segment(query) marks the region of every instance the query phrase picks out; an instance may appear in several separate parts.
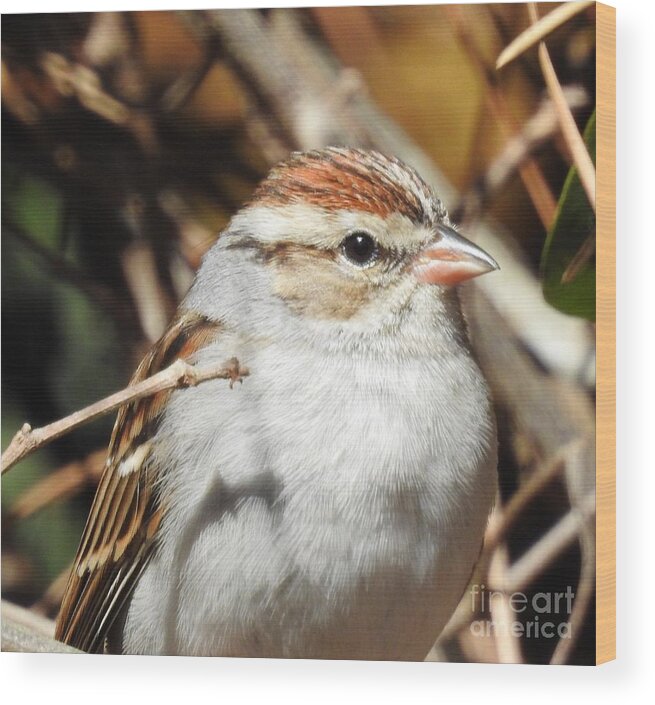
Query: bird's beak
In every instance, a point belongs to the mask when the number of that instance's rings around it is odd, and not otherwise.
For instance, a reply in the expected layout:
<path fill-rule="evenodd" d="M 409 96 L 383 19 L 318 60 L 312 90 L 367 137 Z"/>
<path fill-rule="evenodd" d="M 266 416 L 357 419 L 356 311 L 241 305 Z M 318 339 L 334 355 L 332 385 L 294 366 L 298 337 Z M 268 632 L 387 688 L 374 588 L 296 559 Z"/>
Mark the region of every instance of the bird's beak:
<path fill-rule="evenodd" d="M 457 233 L 454 229 L 441 224 L 437 229 L 437 237 L 419 252 L 412 267 L 412 271 L 417 279 L 421 282 L 432 284 L 454 285 L 500 268 L 494 259 L 483 250 Z"/>

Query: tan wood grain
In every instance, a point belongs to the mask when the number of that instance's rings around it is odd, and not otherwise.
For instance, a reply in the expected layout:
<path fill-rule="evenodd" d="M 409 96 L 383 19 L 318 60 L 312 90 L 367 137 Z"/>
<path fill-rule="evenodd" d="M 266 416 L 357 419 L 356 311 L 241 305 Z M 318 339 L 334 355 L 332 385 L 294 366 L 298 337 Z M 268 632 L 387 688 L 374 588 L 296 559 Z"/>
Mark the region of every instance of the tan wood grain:
<path fill-rule="evenodd" d="M 596 287 L 597 333 L 597 487 L 596 492 L 597 510 L 596 521 L 597 553 L 596 575 L 597 595 L 596 620 L 596 662 L 600 664 L 616 658 L 616 419 L 615 414 L 616 392 L 616 358 L 615 351 L 616 319 L 615 314 L 616 226 L 615 128 L 616 124 L 616 9 L 597 2 L 596 7 L 597 135 L 597 282 Z"/>

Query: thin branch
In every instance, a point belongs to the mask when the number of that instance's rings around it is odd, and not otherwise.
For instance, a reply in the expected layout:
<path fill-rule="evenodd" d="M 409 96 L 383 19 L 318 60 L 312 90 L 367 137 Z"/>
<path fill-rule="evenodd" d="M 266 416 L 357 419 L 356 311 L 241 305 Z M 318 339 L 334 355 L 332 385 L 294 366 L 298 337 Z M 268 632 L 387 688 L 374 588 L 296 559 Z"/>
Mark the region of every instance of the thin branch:
<path fill-rule="evenodd" d="M 457 222 L 469 222 L 479 214 L 491 197 L 499 191 L 515 173 L 543 144 L 554 136 L 559 130 L 558 116 L 552 100 L 545 99 L 534 114 L 526 122 L 521 131 L 507 140 L 501 152 L 488 167 L 484 175 L 463 195 L 459 205 L 455 209 L 451 209 L 451 217 Z M 582 108 L 588 101 L 585 91 L 577 87 L 566 87 L 564 91 L 567 102 L 571 109 Z"/>
<path fill-rule="evenodd" d="M 591 233 L 584 241 L 579 249 L 573 257 L 561 277 L 561 284 L 568 284 L 575 280 L 575 279 L 594 254 L 596 245 L 595 233 Z"/>
<path fill-rule="evenodd" d="M 580 577 L 575 595 L 575 601 L 568 622 L 568 636 L 561 637 L 552 655 L 550 663 L 554 665 L 567 664 L 584 625 L 585 618 L 594 593 L 595 585 L 595 537 L 593 529 L 589 524 L 585 524 L 580 534 L 579 541 L 582 555 Z"/>
<path fill-rule="evenodd" d="M 489 605 L 491 620 L 494 625 L 494 636 L 498 659 L 499 663 L 523 663 L 520 639 L 512 632 L 512 624 L 514 615 L 508 592 L 495 591 L 491 596 Z M 509 569 L 509 556 L 507 548 L 504 544 L 496 549 L 489 568 L 489 580 L 491 584 L 503 584 L 505 575 Z"/>
<path fill-rule="evenodd" d="M 505 572 L 502 582 L 495 584 L 490 584 L 490 589 L 496 589 L 509 593 L 521 591 L 533 582 L 536 576 L 580 535 L 586 524 L 595 516 L 595 492 L 590 492 L 580 503 L 579 507 L 574 507 L 551 529 Z"/>
<path fill-rule="evenodd" d="M 74 494 L 90 484 L 98 481 L 102 472 L 107 452 L 105 448 L 93 452 L 84 458 L 67 464 L 46 475 L 35 483 L 26 488 L 14 501 L 8 511 L 4 512 L 3 517 L 4 526 L 7 527 L 16 521 L 23 520 L 53 503 L 64 499 Z"/>
<path fill-rule="evenodd" d="M 544 42 L 540 42 L 538 51 L 541 68 L 548 90 L 556 108 L 562 133 L 590 203 L 595 212 L 596 206 L 596 183 L 595 168 L 566 100 L 562 87 L 557 76 L 547 48 Z M 528 7 L 533 24 L 539 21 L 535 3 L 530 3 Z"/>
<path fill-rule="evenodd" d="M 151 244 L 144 239 L 139 239 L 132 242 L 123 252 L 120 259 L 124 277 L 133 300 L 142 329 L 150 343 L 156 342 L 165 330 L 170 316 L 168 296 L 158 275 L 156 258 Z"/>
<path fill-rule="evenodd" d="M 1 610 L 2 633 L 1 648 L 2 652 L 55 653 L 80 654 L 80 651 L 53 639 L 54 623 L 26 609 L 3 600 Z"/>
<path fill-rule="evenodd" d="M 90 68 L 70 61 L 60 54 L 49 52 L 43 55 L 42 66 L 44 71 L 51 79 L 59 92 L 63 95 L 74 95 L 84 107 L 117 125 L 126 125 L 133 116 L 129 108 L 104 90 L 98 77 Z"/>
<path fill-rule="evenodd" d="M 159 101 L 162 111 L 169 113 L 176 111 L 185 105 L 202 83 L 215 64 L 217 59 L 217 55 L 215 51 L 208 49 L 203 56 L 202 60 L 198 66 L 183 74 L 169 86 L 167 88 Z"/>
<path fill-rule="evenodd" d="M 159 150 L 158 138 L 151 118 L 143 105 L 128 104 L 124 95 L 120 100 L 106 91 L 98 74 L 87 66 L 69 60 L 60 54 L 52 52 L 45 52 L 41 61 L 41 68 L 48 76 L 59 93 L 63 96 L 76 98 L 83 107 L 110 122 L 130 130 L 141 146 L 146 155 L 152 155 Z M 140 85 L 142 77 L 130 67 L 130 77 L 129 82 L 133 93 Z"/>
<path fill-rule="evenodd" d="M 586 0 L 579 2 L 568 2 L 561 5 L 540 19 L 516 37 L 501 53 L 496 62 L 496 69 L 501 69 L 540 41 L 544 39 L 561 26 L 578 14 L 595 4 L 592 0 Z"/>
<path fill-rule="evenodd" d="M 540 466 L 518 490 L 502 510 L 499 521 L 489 523 L 485 537 L 484 549 L 486 553 L 490 554 L 504 541 L 513 525 L 530 502 L 537 497 L 546 486 L 560 475 L 565 466 L 567 456 L 572 449 L 577 449 L 583 445 L 580 440 L 575 440 L 558 452 L 554 458 Z"/>
<path fill-rule="evenodd" d="M 121 406 L 145 397 L 176 388 L 194 386 L 210 379 L 229 379 L 232 387 L 233 382 L 249 375 L 248 369 L 240 366 L 237 358 L 233 358 L 219 366 L 214 365 L 206 368 L 197 368 L 180 359 L 162 371 L 135 385 L 126 388 L 112 395 L 49 425 L 34 430 L 27 422 L 14 437 L 9 446 L 2 455 L 2 475 L 18 462 L 43 446 L 82 425 L 111 412 Z"/>
<path fill-rule="evenodd" d="M 463 48 L 478 71 L 485 84 L 485 97 L 490 113 L 506 139 L 511 139 L 519 133 L 520 129 L 513 115 L 506 98 L 497 83 L 497 75 L 484 57 L 476 40 L 463 18 L 460 10 L 457 6 L 449 5 L 445 9 Z M 554 219 L 557 204 L 538 162 L 529 155 L 519 168 L 519 173 L 534 206 L 545 229 L 549 229 Z"/>

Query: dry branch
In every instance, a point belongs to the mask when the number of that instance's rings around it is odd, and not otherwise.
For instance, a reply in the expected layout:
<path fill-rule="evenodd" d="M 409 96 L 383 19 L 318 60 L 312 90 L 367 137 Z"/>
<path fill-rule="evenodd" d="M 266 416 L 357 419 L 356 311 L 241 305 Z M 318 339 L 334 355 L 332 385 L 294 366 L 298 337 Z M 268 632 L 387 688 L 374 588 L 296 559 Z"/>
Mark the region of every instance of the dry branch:
<path fill-rule="evenodd" d="M 104 463 L 106 456 L 106 449 L 102 449 L 93 452 L 84 458 L 67 464 L 53 471 L 26 488 L 13 502 L 8 512 L 3 515 L 4 526 L 8 527 L 13 523 L 24 519 L 45 508 L 54 502 L 61 501 L 77 492 L 88 484 L 97 483 L 104 468 Z"/>
<path fill-rule="evenodd" d="M 579 2 L 568 2 L 561 5 L 537 21 L 519 35 L 501 52 L 496 62 L 496 69 L 501 69 L 536 44 L 544 39 L 557 29 L 581 12 L 594 5 L 594 1 L 586 0 Z"/>
<path fill-rule="evenodd" d="M 462 47 L 468 55 L 472 64 L 478 71 L 485 84 L 485 98 L 490 112 L 505 138 L 509 140 L 517 136 L 520 130 L 504 94 L 497 83 L 494 73 L 483 55 L 467 23 L 463 21 L 461 9 L 455 6 L 447 6 L 447 11 Z M 520 166 L 519 171 L 521 178 L 545 229 L 548 229 L 554 220 L 557 204 L 541 168 L 535 159 L 529 156 Z"/>
<path fill-rule="evenodd" d="M 452 216 L 456 221 L 466 223 L 478 217 L 483 208 L 492 196 L 499 192 L 506 183 L 534 152 L 555 135 L 559 128 L 558 114 L 552 100 L 544 100 L 533 116 L 527 121 L 520 131 L 506 142 L 501 152 L 489 166 L 483 176 L 462 198 L 462 202 L 452 212 Z M 568 87 L 563 90 L 568 107 L 573 110 L 583 107 L 588 101 L 585 91 L 578 87 Z"/>
<path fill-rule="evenodd" d="M 43 70 L 50 77 L 60 93 L 64 95 L 75 95 L 82 105 L 109 121 L 119 125 L 125 125 L 132 117 L 129 109 L 119 101 L 105 92 L 97 75 L 89 68 L 80 64 L 73 63 L 60 54 L 50 52 L 45 54 L 42 63 Z"/>
<path fill-rule="evenodd" d="M 54 629 L 54 623 L 41 616 L 3 600 L 2 605 L 2 632 L 1 651 L 6 652 L 57 653 L 78 654 L 83 653 L 76 649 L 53 639 Z"/>
<path fill-rule="evenodd" d="M 545 43 L 541 41 L 539 45 L 539 61 L 547 87 L 556 109 L 562 133 L 590 203 L 595 212 L 596 206 L 595 187 L 596 189 L 595 168 L 568 105 Z M 539 22 L 535 3 L 529 3 L 528 7 L 533 23 Z"/>
<path fill-rule="evenodd" d="M 576 540 L 583 530 L 584 526 L 592 520 L 595 514 L 595 493 L 590 493 L 581 504 L 579 508 L 574 507 L 550 530 L 504 573 L 503 579 L 497 583 L 488 585 L 491 589 L 511 593 L 525 590 L 546 567 L 553 560 L 558 556 Z"/>
<path fill-rule="evenodd" d="M 546 486 L 562 473 L 566 460 L 566 449 L 556 455 L 557 456 L 537 469 L 516 492 L 504 508 L 498 519 L 494 521 L 492 517 L 486 531 L 484 543 L 484 551 L 490 554 L 503 542 L 527 505 L 544 490 Z M 579 444 L 579 440 L 572 443 Z"/>
<path fill-rule="evenodd" d="M 180 359 L 162 371 L 135 385 L 126 388 L 112 395 L 66 417 L 41 428 L 33 429 L 26 423 L 17 433 L 9 446 L 2 455 L 2 474 L 6 472 L 15 464 L 36 450 L 78 427 L 104 415 L 123 405 L 160 392 L 172 389 L 193 386 L 212 379 L 230 379 L 230 383 L 249 375 L 247 368 L 241 367 L 235 357 L 226 364 L 201 368 L 197 368 Z"/>
<path fill-rule="evenodd" d="M 571 455 L 566 466 L 571 466 L 571 475 L 579 478 L 586 489 L 595 479 L 594 437 L 595 429 L 594 407 L 588 397 L 577 384 L 556 378 L 539 368 L 512 334 L 505 319 L 488 299 L 483 298 L 479 289 L 471 287 L 465 292 L 465 304 L 470 315 L 472 339 L 482 368 L 493 389 L 496 402 L 508 410 L 514 423 L 534 442 L 537 458 L 557 458 L 565 447 Z"/>
<path fill-rule="evenodd" d="M 143 240 L 138 240 L 129 244 L 121 256 L 121 264 L 126 283 L 130 291 L 139 319 L 142 329 L 146 337 L 151 344 L 157 341 L 164 332 L 171 317 L 169 298 L 158 275 L 157 269 L 156 256 L 151 245 Z"/>
<path fill-rule="evenodd" d="M 579 540 L 581 551 L 581 570 L 572 611 L 569 617 L 569 637 L 560 639 L 554 651 L 550 663 L 556 665 L 562 665 L 567 663 L 584 625 L 584 621 L 595 590 L 595 573 L 596 569 L 595 556 L 595 535 L 594 528 L 586 521 L 579 532 Z"/>
<path fill-rule="evenodd" d="M 520 639 L 512 631 L 512 624 L 515 614 L 512 609 L 508 592 L 497 591 L 491 596 L 489 607 L 494 629 L 498 661 L 502 663 L 523 663 Z M 501 582 L 504 576 L 509 569 L 509 556 L 507 547 L 503 545 L 496 550 L 492 558 L 489 568 L 489 582 L 493 585 Z"/>
<path fill-rule="evenodd" d="M 538 467 L 519 488 L 503 508 L 497 507 L 492 514 L 485 535 L 482 555 L 479 561 L 479 569 L 488 565 L 488 582 L 497 587 L 504 586 L 509 564 L 502 557 L 506 552 L 506 541 L 510 539 L 510 534 L 518 519 L 530 504 L 541 495 L 547 486 L 561 476 L 567 465 L 574 465 L 578 471 L 577 461 L 580 452 L 584 450 L 584 442 L 578 439 L 563 447 L 557 455 Z M 591 597 L 590 586 L 593 590 L 594 566 L 594 552 L 589 543 L 587 524 L 583 522 L 578 534 L 582 551 L 583 566 L 572 614 L 569 620 L 571 637 L 558 644 L 553 658 L 566 659 L 574 644 Z M 460 633 L 470 622 L 471 615 L 468 606 L 464 609 L 458 609 L 444 630 L 437 644 L 447 641 Z M 561 550 L 566 549 L 575 536 L 567 535 L 560 545 Z M 509 653 L 509 645 L 498 645 L 498 659 L 502 653 Z M 548 568 L 545 562 L 540 566 L 541 570 Z M 557 663 L 565 663 L 559 659 Z"/>

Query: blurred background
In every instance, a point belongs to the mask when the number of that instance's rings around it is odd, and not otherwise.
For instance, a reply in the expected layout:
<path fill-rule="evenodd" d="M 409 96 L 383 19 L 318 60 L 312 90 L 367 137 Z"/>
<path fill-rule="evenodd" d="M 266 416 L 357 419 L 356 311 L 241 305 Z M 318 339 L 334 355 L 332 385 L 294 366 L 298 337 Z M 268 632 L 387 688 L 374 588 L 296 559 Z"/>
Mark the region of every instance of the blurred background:
<path fill-rule="evenodd" d="M 548 3 L 276 10 L 9 15 L 2 17 L 2 448 L 27 420 L 34 428 L 65 416 L 125 386 L 142 355 L 161 333 L 187 289 L 202 256 L 271 165 L 292 150 L 339 144 L 373 147 L 411 162 L 435 188 L 464 234 L 483 245 L 501 264 L 501 273 L 462 292 L 476 351 L 493 389 L 500 431 L 500 492 L 474 583 L 498 594 L 483 602 L 478 591 L 468 593 L 429 658 L 442 660 L 592 663 L 594 658 L 594 210 L 578 174 L 563 113 L 594 157 L 595 23 L 593 3 L 578 3 L 535 37 L 545 39 L 556 91 L 529 27 L 561 6 Z M 113 421 L 111 415 L 79 428 L 24 460 L 2 480 L 2 598 L 51 619 L 55 614 L 100 472 Z M 570 586 L 575 596 L 572 610 L 555 615 L 561 634 L 524 636 L 478 629 L 478 624 L 539 623 L 539 611 L 512 612 L 510 595 L 563 592 Z M 527 42 L 499 69 L 497 57 L 519 36 Z"/>

